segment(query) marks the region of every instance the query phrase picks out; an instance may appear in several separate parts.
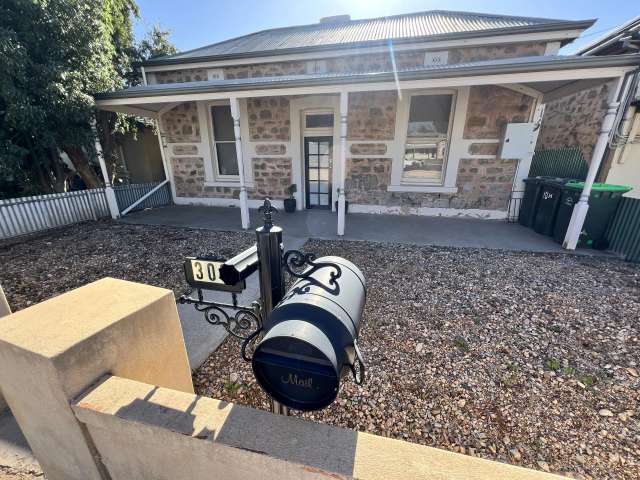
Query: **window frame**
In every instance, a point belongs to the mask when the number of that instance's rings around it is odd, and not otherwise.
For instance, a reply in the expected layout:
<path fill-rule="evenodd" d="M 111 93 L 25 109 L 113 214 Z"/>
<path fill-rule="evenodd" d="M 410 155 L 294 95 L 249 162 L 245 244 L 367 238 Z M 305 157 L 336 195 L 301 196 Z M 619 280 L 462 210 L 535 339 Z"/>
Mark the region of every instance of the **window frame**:
<path fill-rule="evenodd" d="M 459 93 L 457 89 L 431 89 L 429 90 L 418 90 L 410 92 L 406 92 L 398 103 L 398 110 L 396 114 L 396 130 L 395 134 L 396 142 L 395 154 L 393 158 L 391 183 L 388 190 L 393 191 L 431 191 L 435 193 L 452 193 L 458 189 L 447 185 L 448 169 L 452 149 L 451 145 L 454 134 L 454 126 L 456 118 L 456 110 L 459 105 Z M 404 156 L 408 138 L 408 134 L 411 99 L 416 96 L 430 96 L 433 95 L 448 95 L 452 97 L 447 133 L 447 141 L 443 161 L 441 180 L 436 182 L 422 181 L 409 181 L 403 178 Z"/>
<path fill-rule="evenodd" d="M 206 106 L 207 122 L 207 127 L 209 138 L 209 146 L 212 163 L 213 175 L 214 181 L 221 182 L 225 182 L 231 184 L 239 182 L 240 178 L 239 173 L 236 175 L 226 175 L 220 174 L 216 144 L 219 143 L 233 143 L 235 146 L 236 140 L 230 140 L 216 141 L 213 124 L 213 107 L 226 106 L 230 108 L 230 100 L 217 100 L 215 101 L 207 102 Z M 236 147 L 236 165 L 238 160 L 238 152 Z M 235 127 L 233 124 L 233 117 L 232 119 L 232 124 L 235 133 Z"/>
<path fill-rule="evenodd" d="M 424 187 L 440 187 L 444 185 L 445 178 L 447 171 L 447 165 L 449 161 L 449 151 L 450 151 L 453 127 L 453 120 L 456 109 L 457 91 L 453 90 L 441 90 L 437 91 L 417 92 L 410 92 L 406 97 L 406 106 L 403 110 L 403 115 L 402 124 L 404 127 L 404 134 L 402 137 L 402 155 L 400 159 L 400 185 Z M 409 137 L 409 120 L 411 112 L 411 102 L 414 97 L 440 96 L 443 95 L 451 95 L 451 106 L 449 112 L 449 122 L 447 125 L 447 138 L 442 161 L 442 167 L 440 181 L 435 182 L 423 181 L 412 181 L 404 178 L 404 157 L 406 150 Z"/>

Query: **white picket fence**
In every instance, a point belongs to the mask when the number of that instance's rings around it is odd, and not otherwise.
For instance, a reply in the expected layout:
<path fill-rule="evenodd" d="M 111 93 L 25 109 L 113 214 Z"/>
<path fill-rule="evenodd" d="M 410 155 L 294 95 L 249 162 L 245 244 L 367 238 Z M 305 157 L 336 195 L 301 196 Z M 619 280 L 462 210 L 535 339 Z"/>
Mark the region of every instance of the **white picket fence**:
<path fill-rule="evenodd" d="M 0 200 L 0 238 L 9 238 L 45 230 L 84 221 L 97 219 L 110 216 L 104 188 L 94 189 L 72 192 Z"/>

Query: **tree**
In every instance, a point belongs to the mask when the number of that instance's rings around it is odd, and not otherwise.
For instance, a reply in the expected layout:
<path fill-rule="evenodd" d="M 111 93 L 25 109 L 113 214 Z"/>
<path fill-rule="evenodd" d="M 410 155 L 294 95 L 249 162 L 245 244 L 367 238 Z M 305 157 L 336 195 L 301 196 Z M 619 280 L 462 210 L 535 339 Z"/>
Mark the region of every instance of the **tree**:
<path fill-rule="evenodd" d="M 117 154 L 117 147 L 122 144 L 127 135 L 136 135 L 141 129 L 153 127 L 153 123 L 147 119 L 100 110 L 97 114 L 97 125 L 104 157 L 111 175 L 112 182 L 118 180 L 119 172 L 122 168 L 120 164 L 121 160 Z M 178 52 L 169 39 L 170 31 L 161 29 L 160 25 L 154 25 L 141 41 L 127 50 L 128 67 L 123 69 L 123 76 L 127 87 L 141 84 L 141 74 L 135 67 L 140 63 L 153 57 L 173 54 Z"/>
<path fill-rule="evenodd" d="M 95 113 L 93 93 L 124 88 L 134 80 L 132 63 L 140 58 L 141 52 L 151 52 L 155 48 L 168 48 L 167 33 L 157 29 L 157 35 L 152 32 L 144 44 L 136 45 L 132 31 L 132 22 L 139 12 L 134 0 L 3 0 L 0 4 L 0 120 L 0 173 L 4 182 L 0 187 L 8 191 L 24 193 L 62 191 L 71 171 L 60 154 L 64 152 L 89 188 L 101 183 L 90 160 L 95 157 L 95 138 L 91 126 Z M 137 124 L 125 116 L 107 113 L 98 115 L 98 124 L 104 151 L 113 157 L 117 135 L 128 131 Z"/>

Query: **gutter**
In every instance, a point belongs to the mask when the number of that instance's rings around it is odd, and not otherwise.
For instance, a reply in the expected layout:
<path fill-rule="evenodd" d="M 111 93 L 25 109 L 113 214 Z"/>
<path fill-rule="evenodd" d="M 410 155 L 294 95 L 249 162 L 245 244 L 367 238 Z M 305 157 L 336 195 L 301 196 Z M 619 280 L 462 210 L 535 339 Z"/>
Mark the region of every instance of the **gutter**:
<path fill-rule="evenodd" d="M 278 88 L 302 86 L 332 85 L 336 84 L 384 82 L 396 80 L 394 72 L 381 72 L 344 75 L 339 74 L 308 78 L 302 77 L 268 77 L 268 81 L 257 82 L 232 80 L 224 83 L 202 82 L 195 82 L 180 84 L 169 84 L 173 87 L 161 85 L 150 87 L 136 87 L 126 90 L 95 94 L 95 100 L 102 100 L 161 96 L 171 94 L 186 94 L 252 90 L 258 88 Z M 540 62 L 530 61 L 518 63 L 504 63 L 496 65 L 470 65 L 453 68 L 397 71 L 397 80 L 413 80 L 482 75 L 493 75 L 574 69 L 602 68 L 640 65 L 640 54 L 611 56 L 565 57 Z"/>
<path fill-rule="evenodd" d="M 333 50 L 387 46 L 390 40 L 396 45 L 401 45 L 406 43 L 439 41 L 469 38 L 480 38 L 488 36 L 511 35 L 525 33 L 535 33 L 562 30 L 586 30 L 595 23 L 595 19 L 580 21 L 555 22 L 539 25 L 491 29 L 467 32 L 459 32 L 443 34 L 371 41 L 290 48 L 216 55 L 207 55 L 182 58 L 178 56 L 204 49 L 217 44 L 203 47 L 169 56 L 133 63 L 133 66 L 150 66 L 173 65 L 237 59 L 262 57 Z M 568 43 L 571 39 L 567 39 L 564 43 Z"/>

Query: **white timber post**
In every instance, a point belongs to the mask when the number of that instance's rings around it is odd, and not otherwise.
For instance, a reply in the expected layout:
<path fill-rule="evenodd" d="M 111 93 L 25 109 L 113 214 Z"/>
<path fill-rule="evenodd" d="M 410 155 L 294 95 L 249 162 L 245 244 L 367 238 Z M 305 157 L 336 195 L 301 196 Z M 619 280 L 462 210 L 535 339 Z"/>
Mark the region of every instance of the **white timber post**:
<path fill-rule="evenodd" d="M 116 219 L 120 217 L 120 213 L 115 194 L 111 183 L 106 165 L 102 148 L 98 134 L 95 119 L 92 122 L 92 128 L 94 136 L 95 147 L 99 162 L 105 186 L 105 194 L 110 213 L 112 218 Z"/>
<path fill-rule="evenodd" d="M 589 199 L 594 182 L 604 155 L 620 103 L 616 100 L 621 89 L 624 77 L 620 77 L 610 93 L 608 100 L 609 102 L 607 111 L 603 119 L 601 127 L 593 152 L 587 175 L 579 201 L 575 204 L 570 221 L 563 243 L 563 248 L 570 250 L 575 250 L 579 240 L 589 208 Z"/>
<path fill-rule="evenodd" d="M 156 120 L 155 119 L 156 134 L 159 145 L 161 156 L 165 177 L 165 179 L 169 181 L 171 196 L 172 194 L 172 202 L 176 198 L 175 185 L 173 179 L 172 172 L 170 166 L 166 157 L 165 148 L 165 143 L 161 129 L 160 114 Z"/>
<path fill-rule="evenodd" d="M 244 160 L 241 137 L 240 116 L 240 110 L 239 99 L 236 97 L 230 97 L 230 104 L 231 114 L 233 119 L 235 139 L 236 150 L 240 187 L 240 204 L 242 229 L 248 229 L 250 224 L 246 186 L 245 179 Z"/>
<path fill-rule="evenodd" d="M 340 121 L 340 140 L 339 157 L 340 175 L 339 188 L 337 189 L 338 197 L 338 212 L 337 235 L 343 236 L 345 231 L 345 190 L 346 168 L 347 144 L 347 130 L 348 108 L 348 92 L 342 91 L 340 94 L 340 105 L 339 109 Z"/>

